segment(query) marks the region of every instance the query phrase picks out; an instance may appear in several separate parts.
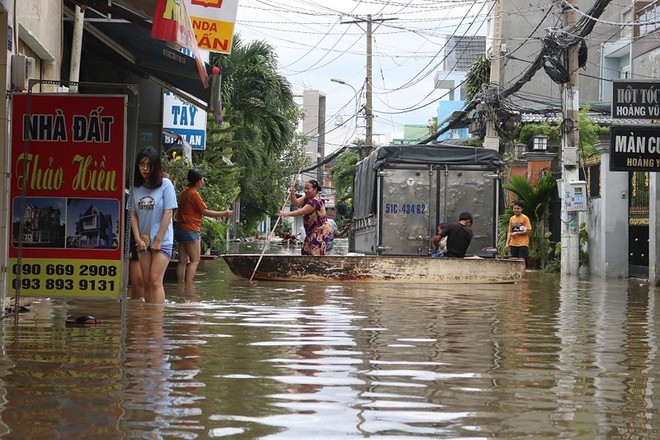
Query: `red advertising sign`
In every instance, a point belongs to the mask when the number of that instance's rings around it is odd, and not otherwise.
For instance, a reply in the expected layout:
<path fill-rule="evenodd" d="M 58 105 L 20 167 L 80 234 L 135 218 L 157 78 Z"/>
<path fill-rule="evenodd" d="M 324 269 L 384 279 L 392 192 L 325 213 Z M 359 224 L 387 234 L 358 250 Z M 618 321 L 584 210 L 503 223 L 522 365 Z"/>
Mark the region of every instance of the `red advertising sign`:
<path fill-rule="evenodd" d="M 182 47 L 189 49 L 193 53 L 203 86 L 208 88 L 209 80 L 205 65 L 200 52 L 191 20 L 187 12 L 185 2 L 172 0 L 157 0 L 156 7 L 154 13 L 151 33 L 151 37 L 156 39 L 175 43 Z"/>
<path fill-rule="evenodd" d="M 28 296 L 71 297 L 115 297 L 121 292 L 122 252 L 124 224 L 124 186 L 126 122 L 126 96 L 42 94 L 18 94 L 13 96 L 10 207 L 9 268 L 10 288 Z"/>
<path fill-rule="evenodd" d="M 208 7 L 212 7 L 221 8 L 222 6 L 222 0 L 191 0 L 191 4 L 194 5 L 198 5 Z"/>

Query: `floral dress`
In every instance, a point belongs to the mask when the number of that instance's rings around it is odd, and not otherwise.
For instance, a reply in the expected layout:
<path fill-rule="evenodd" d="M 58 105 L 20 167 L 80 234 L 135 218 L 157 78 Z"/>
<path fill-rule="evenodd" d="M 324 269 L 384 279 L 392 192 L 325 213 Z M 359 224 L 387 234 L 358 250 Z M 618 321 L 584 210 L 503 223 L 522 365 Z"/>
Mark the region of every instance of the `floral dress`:
<path fill-rule="evenodd" d="M 312 199 L 305 199 L 305 204 L 313 207 L 314 211 L 307 215 L 303 216 L 303 222 L 306 234 L 301 251 L 302 255 L 322 256 L 326 254 L 327 246 L 331 233 L 331 228 L 327 221 L 326 210 L 323 200 L 318 196 Z"/>

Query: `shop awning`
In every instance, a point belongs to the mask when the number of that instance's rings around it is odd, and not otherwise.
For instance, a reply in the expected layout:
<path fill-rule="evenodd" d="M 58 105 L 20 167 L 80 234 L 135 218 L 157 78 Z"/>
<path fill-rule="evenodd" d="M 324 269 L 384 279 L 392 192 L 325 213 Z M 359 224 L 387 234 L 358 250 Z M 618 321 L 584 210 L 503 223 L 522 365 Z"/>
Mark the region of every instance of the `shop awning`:
<path fill-rule="evenodd" d="M 74 3 L 82 7 L 87 7 L 107 14 L 114 18 L 126 19 L 130 19 L 129 15 L 136 15 L 140 16 L 144 19 L 151 21 L 157 0 L 68 0 L 69 2 Z"/>
<path fill-rule="evenodd" d="M 86 3 L 89 7 L 85 10 L 84 41 L 91 36 L 106 47 L 116 59 L 125 63 L 127 68 L 149 78 L 189 102 L 208 111 L 211 97 L 211 88 L 204 88 L 193 57 L 187 56 L 168 43 L 151 38 L 150 33 L 150 23 L 141 16 L 143 11 L 131 11 L 115 2 L 87 0 L 76 3 Z M 156 0 L 129 0 L 121 2 L 129 6 L 133 3 L 135 7 L 148 8 Z M 112 5 L 112 10 L 96 9 L 93 4 Z M 211 76 L 211 66 L 207 65 L 207 70 Z"/>

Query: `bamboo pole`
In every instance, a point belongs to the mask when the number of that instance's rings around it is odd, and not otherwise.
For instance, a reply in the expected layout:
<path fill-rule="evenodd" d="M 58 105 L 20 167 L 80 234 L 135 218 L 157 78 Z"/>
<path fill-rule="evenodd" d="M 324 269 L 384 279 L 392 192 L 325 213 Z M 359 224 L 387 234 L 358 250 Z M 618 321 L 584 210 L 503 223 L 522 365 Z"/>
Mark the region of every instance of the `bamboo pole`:
<path fill-rule="evenodd" d="M 278 217 L 267 238 L 263 248 L 260 256 L 256 264 L 249 281 L 252 282 L 258 268 L 266 250 L 273 236 L 275 230 L 281 218 L 278 214 Z M 297 172 L 294 176 L 292 185 L 296 186 L 295 185 L 298 179 L 298 177 L 301 173 L 307 159 L 307 155 L 303 159 Z M 284 210 L 290 197 L 287 189 L 287 194 L 285 197 L 280 211 Z"/>

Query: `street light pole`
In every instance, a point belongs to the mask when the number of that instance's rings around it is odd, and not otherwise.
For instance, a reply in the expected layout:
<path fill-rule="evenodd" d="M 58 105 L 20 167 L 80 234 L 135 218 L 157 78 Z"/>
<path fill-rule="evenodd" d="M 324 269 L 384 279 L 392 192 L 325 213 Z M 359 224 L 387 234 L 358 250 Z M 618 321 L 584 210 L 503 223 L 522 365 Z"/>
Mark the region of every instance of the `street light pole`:
<path fill-rule="evenodd" d="M 345 81 L 345 80 L 338 78 L 331 78 L 330 81 L 333 82 L 350 87 L 354 92 L 354 97 L 356 101 L 355 110 L 356 126 L 357 128 L 357 119 L 359 111 L 359 99 L 357 90 L 350 84 Z"/>
<path fill-rule="evenodd" d="M 333 82 L 350 87 L 354 92 L 354 97 L 356 101 L 355 109 L 354 114 L 355 112 L 356 127 L 357 129 L 358 123 L 358 117 L 360 110 L 359 102 L 359 98 L 357 90 L 350 84 L 344 80 L 339 78 L 331 78 L 330 81 Z M 363 157 L 362 152 L 362 147 L 359 147 L 359 153 L 361 158 Z"/>

